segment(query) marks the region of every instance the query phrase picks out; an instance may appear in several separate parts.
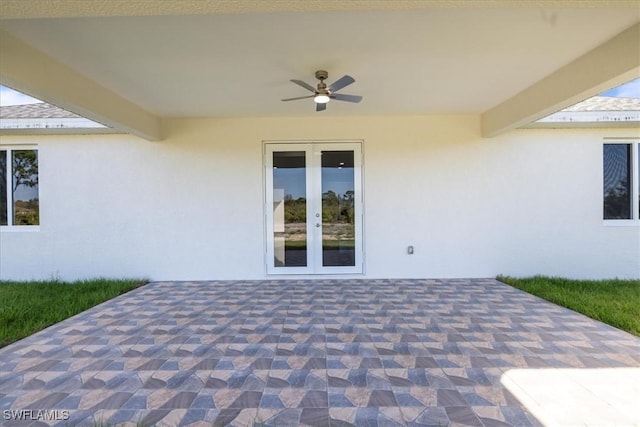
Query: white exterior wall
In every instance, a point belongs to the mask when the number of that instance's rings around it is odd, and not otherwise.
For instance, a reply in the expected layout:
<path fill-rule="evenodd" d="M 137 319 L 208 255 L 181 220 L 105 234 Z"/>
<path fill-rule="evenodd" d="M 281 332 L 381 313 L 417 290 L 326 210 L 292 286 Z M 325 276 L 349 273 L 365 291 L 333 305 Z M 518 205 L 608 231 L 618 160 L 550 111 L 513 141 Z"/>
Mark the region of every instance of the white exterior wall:
<path fill-rule="evenodd" d="M 640 278 L 640 226 L 604 226 L 602 219 L 602 146 L 604 137 L 639 137 L 638 129 L 518 130 L 492 139 L 481 139 L 478 116 L 202 119 L 171 120 L 165 123 L 168 139 L 153 143 L 128 135 L 2 136 L 2 145 L 37 144 L 39 154 L 41 227 L 38 232 L 6 231 L 0 232 L 0 279 L 123 277 L 144 277 L 155 280 L 227 279 L 259 279 L 267 277 L 265 271 L 263 140 L 363 140 L 365 275 L 372 278 L 421 277 L 490 277 L 500 274 L 522 276 L 540 274 L 584 278 Z M 413 255 L 406 254 L 408 244 L 416 247 Z"/>

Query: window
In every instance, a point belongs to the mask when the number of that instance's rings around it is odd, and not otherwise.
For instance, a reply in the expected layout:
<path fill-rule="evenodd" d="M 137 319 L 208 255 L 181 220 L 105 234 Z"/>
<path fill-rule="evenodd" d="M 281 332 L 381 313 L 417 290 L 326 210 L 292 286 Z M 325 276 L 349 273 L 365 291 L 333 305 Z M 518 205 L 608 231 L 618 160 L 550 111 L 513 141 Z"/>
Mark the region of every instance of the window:
<path fill-rule="evenodd" d="M 640 177 L 640 148 L 638 143 L 618 142 L 604 143 L 603 150 L 603 220 L 628 220 L 625 222 L 640 222 L 640 195 L 639 191 Z"/>
<path fill-rule="evenodd" d="M 36 149 L 14 148 L 0 148 L 0 226 L 39 226 L 38 153 Z"/>

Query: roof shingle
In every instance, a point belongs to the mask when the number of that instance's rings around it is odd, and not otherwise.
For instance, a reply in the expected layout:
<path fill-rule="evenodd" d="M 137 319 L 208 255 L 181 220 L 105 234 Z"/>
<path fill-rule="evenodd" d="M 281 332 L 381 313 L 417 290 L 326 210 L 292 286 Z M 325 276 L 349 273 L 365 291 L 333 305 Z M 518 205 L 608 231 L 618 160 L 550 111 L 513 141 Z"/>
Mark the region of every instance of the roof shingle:
<path fill-rule="evenodd" d="M 615 97 L 595 96 L 564 109 L 563 111 L 571 111 L 575 112 L 588 111 L 640 111 L 640 98 L 625 98 Z"/>
<path fill-rule="evenodd" d="M 76 114 L 48 103 L 42 102 L 40 103 L 10 106 L 0 106 L 0 119 L 35 119 L 58 118 L 83 118 Z"/>

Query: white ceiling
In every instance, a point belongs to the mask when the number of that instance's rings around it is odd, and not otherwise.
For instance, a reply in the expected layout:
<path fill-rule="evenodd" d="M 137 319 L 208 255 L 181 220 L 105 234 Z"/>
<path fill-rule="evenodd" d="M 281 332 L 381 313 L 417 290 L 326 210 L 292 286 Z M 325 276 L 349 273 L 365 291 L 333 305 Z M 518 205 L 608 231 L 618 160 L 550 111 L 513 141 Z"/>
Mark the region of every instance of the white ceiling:
<path fill-rule="evenodd" d="M 358 10 L 350 11 L 195 14 L 190 15 L 90 17 L 43 19 L 12 19 L 0 21 L 1 28 L 157 116 L 164 117 L 202 117 L 326 115 L 477 114 L 486 111 L 515 95 L 551 73 L 640 21 L 640 7 L 554 7 L 543 1 L 544 7 L 487 7 L 463 7 L 459 1 L 456 7 L 419 8 L 415 10 Z M 284 103 L 279 99 L 309 94 L 288 79 L 301 79 L 315 86 L 314 71 L 325 68 L 329 73 L 329 83 L 346 74 L 352 75 L 357 82 L 339 92 L 364 96 L 360 104 L 331 101 L 326 112 L 316 113 L 311 99 Z"/>

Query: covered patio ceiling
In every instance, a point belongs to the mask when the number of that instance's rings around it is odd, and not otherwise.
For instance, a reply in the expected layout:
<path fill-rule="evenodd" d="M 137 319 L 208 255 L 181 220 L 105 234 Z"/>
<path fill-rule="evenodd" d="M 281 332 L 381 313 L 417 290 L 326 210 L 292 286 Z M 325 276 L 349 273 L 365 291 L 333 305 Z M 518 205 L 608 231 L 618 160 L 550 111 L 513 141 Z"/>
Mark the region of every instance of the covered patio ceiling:
<path fill-rule="evenodd" d="M 457 0 L 360 1 L 356 2 L 283 0 L 271 2 L 256 1 L 148 0 L 110 1 L 96 0 L 2 0 L 0 27 L 0 83 L 110 126 L 152 140 L 162 139 L 160 122 L 165 118 L 202 117 L 472 114 L 481 115 L 484 136 L 492 136 L 529 123 L 640 75 L 640 3 L 636 0 L 545 1 L 503 0 L 476 2 Z M 329 83 L 347 73 L 357 82 L 340 92 L 364 96 L 360 104 L 332 102 L 327 111 L 316 113 L 311 99 L 285 103 L 279 99 L 309 94 L 288 80 L 299 79 L 315 85 L 314 72 L 319 69 L 329 70 Z"/>

